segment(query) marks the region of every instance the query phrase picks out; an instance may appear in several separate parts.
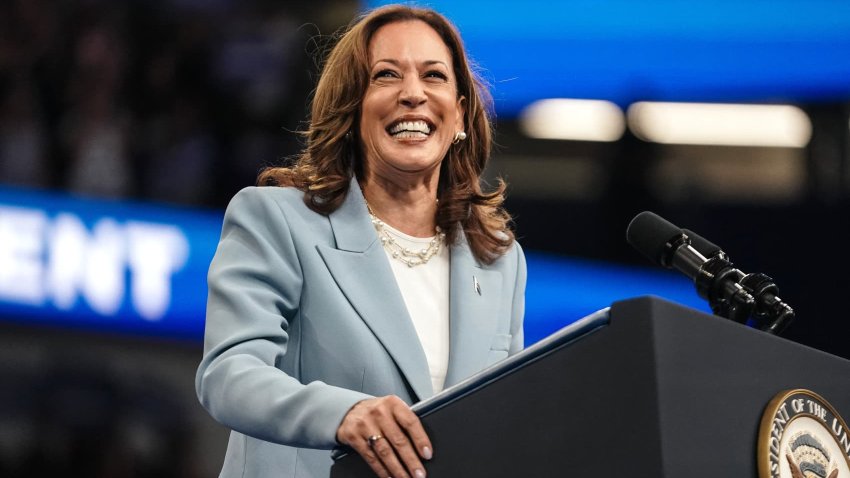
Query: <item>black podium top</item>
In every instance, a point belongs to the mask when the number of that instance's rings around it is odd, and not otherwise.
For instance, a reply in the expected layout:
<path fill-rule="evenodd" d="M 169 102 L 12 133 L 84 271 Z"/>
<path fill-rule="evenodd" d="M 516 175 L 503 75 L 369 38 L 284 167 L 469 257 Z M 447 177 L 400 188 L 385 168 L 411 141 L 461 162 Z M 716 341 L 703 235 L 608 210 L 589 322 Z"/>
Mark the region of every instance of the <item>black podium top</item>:
<path fill-rule="evenodd" d="M 430 477 L 602 476 L 703 477 L 757 477 L 756 446 L 761 416 L 768 402 L 783 389 L 810 388 L 831 402 L 838 411 L 850 415 L 849 361 L 732 322 L 653 297 L 645 297 L 614 303 L 609 311 L 595 314 L 435 397 L 414 406 L 434 445 L 434 457 L 426 466 Z M 355 453 L 338 459 L 331 471 L 332 478 L 371 477 L 373 473 Z"/>

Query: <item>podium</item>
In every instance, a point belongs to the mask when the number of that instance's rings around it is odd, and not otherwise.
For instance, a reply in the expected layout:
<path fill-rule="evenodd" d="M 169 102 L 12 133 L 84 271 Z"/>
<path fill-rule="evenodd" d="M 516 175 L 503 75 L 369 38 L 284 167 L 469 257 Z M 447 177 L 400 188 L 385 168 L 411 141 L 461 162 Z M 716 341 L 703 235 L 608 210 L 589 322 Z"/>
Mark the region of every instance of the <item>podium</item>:
<path fill-rule="evenodd" d="M 431 477 L 667 477 L 757 477 L 757 442 L 761 418 L 768 402 L 782 390 L 804 388 L 822 395 L 839 413 L 850 416 L 850 361 L 723 319 L 654 297 L 643 297 L 615 303 L 609 308 L 575 323 L 541 342 L 414 407 L 434 445 L 434 458 L 425 465 Z M 331 472 L 331 478 L 374 477 L 373 473 L 356 453 L 338 455 Z"/>

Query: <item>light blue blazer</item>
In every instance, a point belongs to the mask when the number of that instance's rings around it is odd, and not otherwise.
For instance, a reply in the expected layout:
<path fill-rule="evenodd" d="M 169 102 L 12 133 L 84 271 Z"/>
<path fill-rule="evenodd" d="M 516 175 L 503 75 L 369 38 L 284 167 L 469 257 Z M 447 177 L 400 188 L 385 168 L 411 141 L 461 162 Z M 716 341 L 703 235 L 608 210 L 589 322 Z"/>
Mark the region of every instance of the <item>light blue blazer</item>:
<path fill-rule="evenodd" d="M 217 421 L 232 429 L 221 477 L 327 477 L 332 463 L 329 450 L 336 445 L 336 431 L 345 414 L 357 402 L 368 397 L 394 394 L 411 404 L 433 395 L 426 358 L 356 181 L 352 185 L 341 207 L 326 217 L 305 206 L 302 192 L 292 188 L 269 187 L 245 188 L 233 198 L 225 214 L 221 239 L 208 275 L 209 291 L 203 359 L 196 375 L 196 389 L 201 403 Z M 480 264 L 473 256 L 463 236 L 450 250 L 450 352 L 446 383 L 447 387 L 522 349 L 526 265 L 521 249 L 516 243 L 507 254 L 488 266 Z"/>

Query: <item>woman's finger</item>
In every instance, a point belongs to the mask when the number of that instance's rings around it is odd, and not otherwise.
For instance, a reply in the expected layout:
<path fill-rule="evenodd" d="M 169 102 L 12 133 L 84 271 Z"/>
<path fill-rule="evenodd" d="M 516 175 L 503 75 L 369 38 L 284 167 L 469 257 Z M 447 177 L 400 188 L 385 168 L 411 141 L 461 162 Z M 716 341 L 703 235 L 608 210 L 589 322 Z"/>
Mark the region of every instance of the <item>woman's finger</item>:
<path fill-rule="evenodd" d="M 394 448 L 386 437 L 382 436 L 378 439 L 370 440 L 367 439 L 367 443 L 371 441 L 371 450 L 377 457 L 385 468 L 389 471 L 389 476 L 396 478 L 411 478 L 404 466 L 401 462 Z"/>
<path fill-rule="evenodd" d="M 395 416 L 392 413 L 381 422 L 381 428 L 387 441 L 395 451 L 395 453 L 404 465 L 409 475 L 415 478 L 425 478 L 425 470 L 416 451 L 413 444 L 406 433 L 395 420 Z"/>
<path fill-rule="evenodd" d="M 376 455 L 369 444 L 368 439 L 361 441 L 358 440 L 350 445 L 364 460 L 379 478 L 390 478 L 391 474 Z"/>
<path fill-rule="evenodd" d="M 430 460 L 433 455 L 433 448 L 429 438 L 423 427 L 419 418 L 403 401 L 400 406 L 393 407 L 394 419 L 409 437 L 416 451 L 420 457 L 426 460 Z"/>

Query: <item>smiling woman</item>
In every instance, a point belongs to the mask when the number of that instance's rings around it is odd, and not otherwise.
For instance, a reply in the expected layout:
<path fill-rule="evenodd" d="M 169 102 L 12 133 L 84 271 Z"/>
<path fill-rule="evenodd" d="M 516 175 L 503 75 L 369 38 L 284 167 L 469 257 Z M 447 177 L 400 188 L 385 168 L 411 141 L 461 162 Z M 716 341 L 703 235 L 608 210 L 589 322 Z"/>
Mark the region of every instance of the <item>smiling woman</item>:
<path fill-rule="evenodd" d="M 460 381 L 522 347 L 526 264 L 502 207 L 504 183 L 492 192 L 482 191 L 480 176 L 490 156 L 491 139 L 487 91 L 471 71 L 457 30 L 441 15 L 429 9 L 392 6 L 375 10 L 354 21 L 340 37 L 327 58 L 315 92 L 305 148 L 293 166 L 266 169 L 257 182 L 281 187 L 246 188 L 233 199 L 225 216 L 221 240 L 210 270 L 205 352 L 195 383 L 200 400 L 213 417 L 233 430 L 221 476 L 326 476 L 331 463 L 328 449 L 341 444 L 355 449 L 379 476 L 423 478 L 434 449 L 410 405 Z"/>

